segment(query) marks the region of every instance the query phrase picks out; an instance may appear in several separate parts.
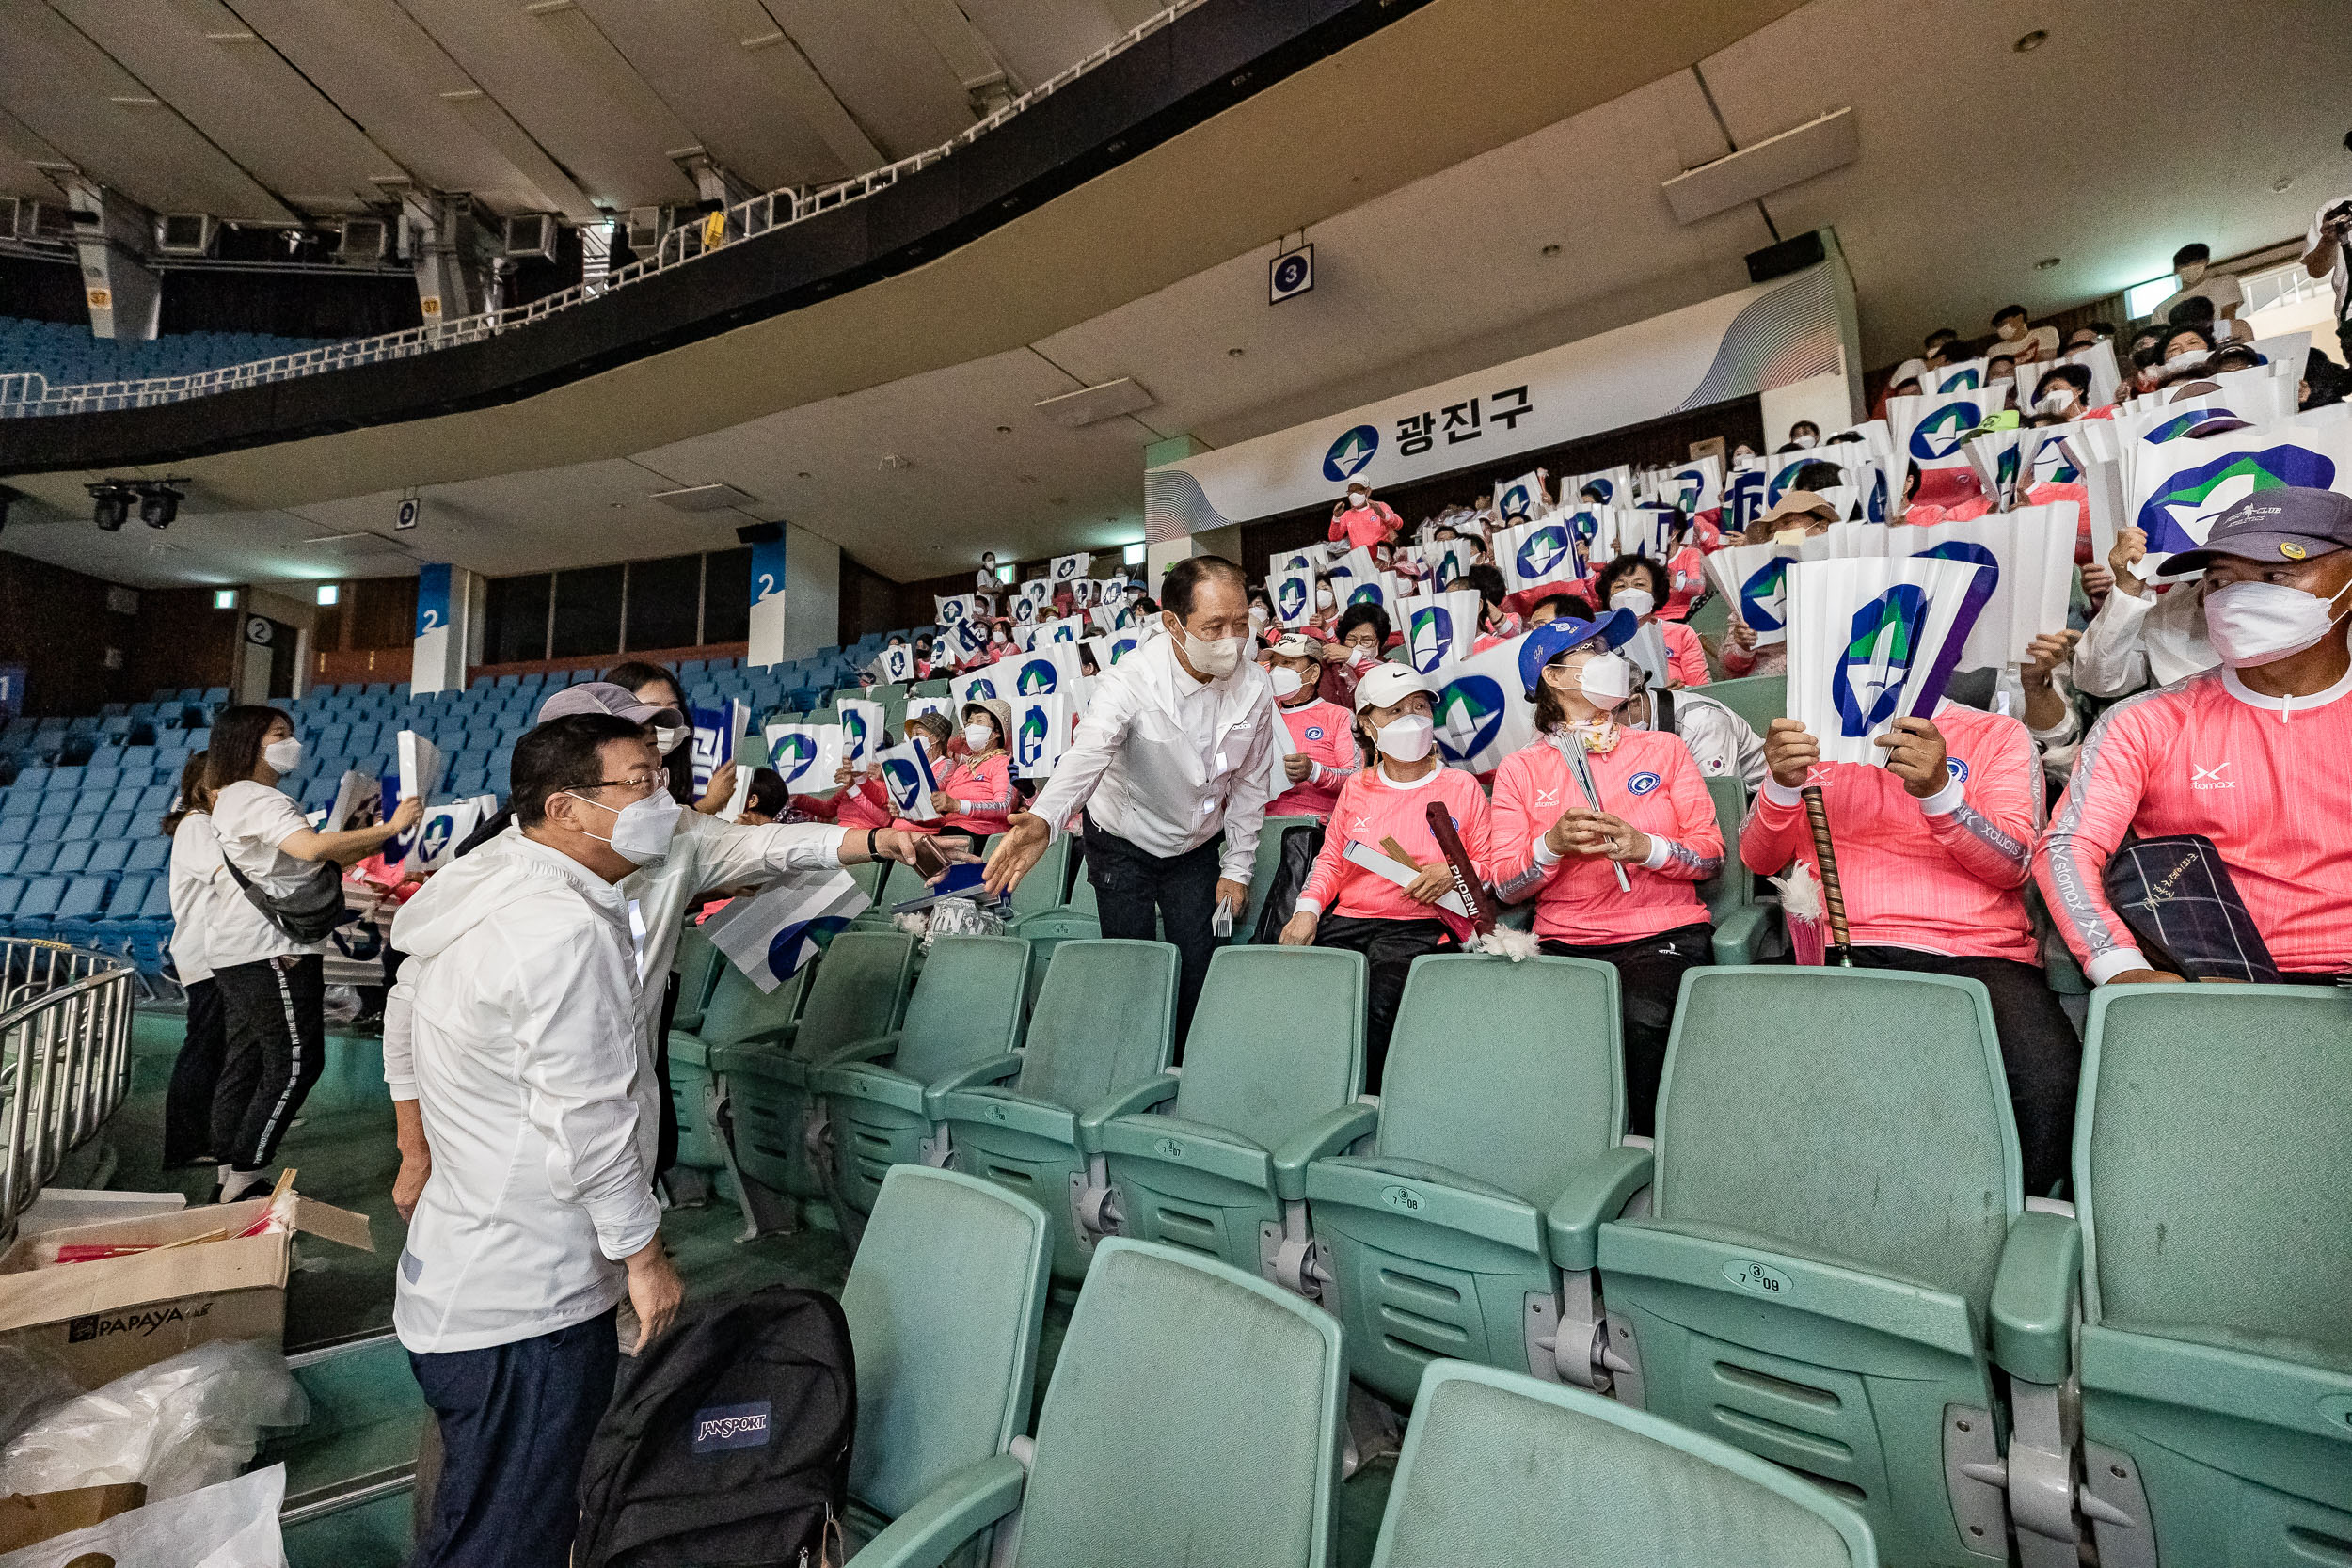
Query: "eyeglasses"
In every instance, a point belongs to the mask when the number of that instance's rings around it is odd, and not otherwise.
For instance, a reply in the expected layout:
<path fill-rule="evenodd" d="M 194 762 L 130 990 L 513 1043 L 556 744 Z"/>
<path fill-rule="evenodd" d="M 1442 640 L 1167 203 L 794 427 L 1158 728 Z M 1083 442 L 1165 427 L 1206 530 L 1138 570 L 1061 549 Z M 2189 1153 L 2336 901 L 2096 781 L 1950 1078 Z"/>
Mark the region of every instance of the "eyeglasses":
<path fill-rule="evenodd" d="M 628 787 L 651 793 L 665 788 L 668 781 L 667 768 L 655 769 L 649 778 L 642 774 L 620 780 L 600 780 L 582 787 L 591 788 L 616 787 Z"/>

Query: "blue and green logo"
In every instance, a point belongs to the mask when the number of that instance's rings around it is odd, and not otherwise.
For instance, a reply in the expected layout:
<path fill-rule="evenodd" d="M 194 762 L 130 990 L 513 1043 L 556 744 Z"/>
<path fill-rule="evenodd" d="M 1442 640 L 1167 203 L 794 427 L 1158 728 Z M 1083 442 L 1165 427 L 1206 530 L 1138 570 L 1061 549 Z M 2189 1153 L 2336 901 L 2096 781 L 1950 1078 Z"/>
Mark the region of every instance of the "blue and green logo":
<path fill-rule="evenodd" d="M 1913 430 L 1907 446 L 1913 459 L 1926 462 L 1939 462 L 1952 455 L 1959 448 L 1963 437 L 1981 422 L 1982 416 L 1976 403 L 1963 401 L 1947 404 L 1934 411 Z"/>
<path fill-rule="evenodd" d="M 1758 633 L 1779 630 L 1784 626 L 1788 567 L 1792 563 L 1785 558 L 1774 558 L 1748 577 L 1741 585 L 1739 596 L 1740 620 Z"/>
<path fill-rule="evenodd" d="M 1052 659 L 1031 659 L 1022 666 L 1016 678 L 1016 690 L 1021 696 L 1051 693 L 1057 689 L 1058 671 Z"/>
<path fill-rule="evenodd" d="M 1414 667 L 1422 673 L 1428 673 L 1452 654 L 1454 639 L 1452 612 L 1442 606 L 1429 606 L 1413 610 L 1410 617 L 1409 642 Z"/>
<path fill-rule="evenodd" d="M 817 747 L 812 737 L 804 734 L 788 733 L 780 736 L 771 751 L 771 765 L 782 777 L 787 785 L 797 781 L 814 765 L 817 755 Z"/>
<path fill-rule="evenodd" d="M 1448 763 L 1465 765 L 1494 743 L 1507 710 L 1505 695 L 1497 681 L 1485 675 L 1465 675 L 1444 685 L 1435 708 L 1435 737 L 1438 750 Z"/>
<path fill-rule="evenodd" d="M 1049 728 L 1045 709 L 1041 705 L 1033 705 L 1026 708 L 1017 733 L 1016 754 L 1019 765 L 1025 769 L 1034 767 L 1043 755 Z"/>
<path fill-rule="evenodd" d="M 1378 448 L 1379 435 L 1375 427 L 1365 423 L 1350 429 L 1338 437 L 1327 451 L 1323 463 L 1323 473 L 1331 483 L 1343 483 L 1362 470 L 1373 459 Z"/>
<path fill-rule="evenodd" d="M 1565 559 L 1570 557 L 1572 546 L 1567 531 L 1557 524 L 1545 524 L 1535 529 L 1521 542 L 1514 561 L 1516 570 L 1522 580 L 1536 582 L 1547 580 Z"/>
<path fill-rule="evenodd" d="M 2162 483 L 2138 511 L 2135 523 L 2146 532 L 2150 553 L 2181 551 L 2200 546 L 2214 519 L 2250 494 L 2289 486 L 2330 489 L 2337 472 L 2332 460 L 2302 447 L 2283 445 L 2254 452 L 2233 452 L 2179 472 Z"/>
<path fill-rule="evenodd" d="M 1865 737 L 1896 715 L 1914 660 L 1920 649 L 1930 602 L 1918 585 L 1899 582 L 1858 610 L 1851 623 L 1850 640 L 1833 673 L 1832 693 L 1841 720 L 1841 733 L 1848 737 Z"/>

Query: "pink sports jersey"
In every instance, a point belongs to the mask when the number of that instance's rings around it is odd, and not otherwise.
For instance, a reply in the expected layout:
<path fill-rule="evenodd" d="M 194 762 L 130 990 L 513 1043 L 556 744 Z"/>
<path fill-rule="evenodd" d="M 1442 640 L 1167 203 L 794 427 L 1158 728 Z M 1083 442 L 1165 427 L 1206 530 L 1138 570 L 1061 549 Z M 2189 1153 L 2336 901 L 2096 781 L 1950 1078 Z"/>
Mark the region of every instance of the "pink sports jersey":
<path fill-rule="evenodd" d="M 1821 784 L 1851 940 L 1855 946 L 1889 945 L 1947 955 L 2036 961 L 2038 955 L 2023 894 L 2042 799 L 2040 766 L 2030 736 L 2019 720 L 1943 703 L 1933 720 L 1946 743 L 1950 783 L 1925 800 L 1909 794 L 1902 780 L 1883 768 L 1849 762 L 1816 766 L 1807 782 Z M 1814 845 L 1799 792 L 1768 779 L 1740 832 L 1743 863 L 1759 874 L 1779 873 L 1793 860 L 1815 861 Z"/>
<path fill-rule="evenodd" d="M 998 750 L 976 763 L 968 757 L 961 760 L 940 782 L 941 790 L 954 800 L 956 808 L 942 817 L 936 827 L 961 829 L 986 837 L 1006 832 L 1015 801 L 1008 752 Z"/>
<path fill-rule="evenodd" d="M 1589 805 L 1566 758 L 1549 736 L 1542 738 L 1503 759 L 1494 777 L 1493 870 L 1499 896 L 1510 903 L 1536 896 L 1535 933 L 1587 947 L 1633 941 L 1708 919 L 1708 912 L 1693 885 L 1722 868 L 1724 848 L 1705 780 L 1680 738 L 1661 733 L 1620 729 L 1615 748 L 1587 756 L 1602 810 L 1650 835 L 1654 847 L 1649 863 L 1625 864 L 1631 891 L 1620 890 L 1609 861 L 1570 857 L 1553 860 L 1537 843 L 1565 810 Z"/>
<path fill-rule="evenodd" d="M 1333 542 L 1344 540 L 1351 548 L 1365 548 L 1393 538 L 1402 527 L 1402 519 L 1386 502 L 1375 499 L 1366 507 L 1343 511 L 1330 521 L 1327 537 Z"/>
<path fill-rule="evenodd" d="M 1414 920 L 1437 918 L 1435 909 L 1407 899 L 1403 888 L 1344 859 L 1346 844 L 1357 841 L 1385 854 L 1381 841 L 1390 836 L 1422 866 L 1442 858 L 1425 817 L 1430 803 L 1445 802 L 1474 869 L 1488 877 L 1490 807 L 1486 796 L 1471 774 L 1443 766 L 1426 779 L 1406 785 L 1395 784 L 1373 768 L 1361 768 L 1342 787 L 1327 824 L 1324 845 L 1302 891 L 1300 903 L 1352 918 Z"/>
<path fill-rule="evenodd" d="M 1699 686 L 1708 684 L 1711 678 L 1703 645 L 1696 632 L 1685 623 L 1661 618 L 1656 621 L 1662 635 L 1671 672 L 1676 682 L 1683 686 Z"/>
<path fill-rule="evenodd" d="M 2123 970 L 2153 967 L 2109 903 L 2103 880 L 2107 859 L 2128 832 L 2149 837 L 2196 832 L 2211 839 L 2280 969 L 2296 973 L 2342 973 L 2352 967 L 2352 673 L 2325 692 L 2284 701 L 2248 689 L 2233 672 L 2219 669 L 2125 700 L 2104 714 L 2080 750 L 2072 782 L 2038 851 L 2037 879 L 2059 929 L 2091 980 L 2102 983 Z"/>
<path fill-rule="evenodd" d="M 1327 821 L 1344 784 L 1358 772 L 1361 762 L 1348 712 L 1335 704 L 1317 699 L 1293 707 L 1277 708 L 1289 733 L 1289 753 L 1307 757 L 1314 766 L 1307 780 L 1287 788 L 1267 806 L 1265 816 L 1311 816 Z"/>
<path fill-rule="evenodd" d="M 1678 624 L 1687 616 L 1692 601 L 1706 589 L 1703 550 L 1694 545 L 1688 545 L 1676 552 L 1667 563 L 1668 594 L 1665 603 L 1658 611 L 1662 619 Z"/>
<path fill-rule="evenodd" d="M 835 820 L 844 827 L 866 828 L 886 828 L 891 826 L 894 816 L 886 788 L 876 778 L 866 777 L 844 786 L 835 798 L 837 803 Z"/>

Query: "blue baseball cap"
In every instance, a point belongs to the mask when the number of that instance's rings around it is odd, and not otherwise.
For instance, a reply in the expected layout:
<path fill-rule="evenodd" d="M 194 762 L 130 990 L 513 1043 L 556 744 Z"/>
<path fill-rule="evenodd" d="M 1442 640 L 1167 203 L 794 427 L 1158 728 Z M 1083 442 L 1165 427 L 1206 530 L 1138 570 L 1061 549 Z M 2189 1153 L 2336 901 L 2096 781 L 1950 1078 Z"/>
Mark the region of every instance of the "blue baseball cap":
<path fill-rule="evenodd" d="M 1519 653 L 1519 670 L 1525 695 L 1532 700 L 1540 682 L 1542 670 L 1560 655 L 1597 638 L 1608 650 L 1621 646 L 1635 634 L 1640 619 L 1629 610 L 1618 609 L 1594 621 L 1563 615 L 1540 626 L 1527 636 Z"/>

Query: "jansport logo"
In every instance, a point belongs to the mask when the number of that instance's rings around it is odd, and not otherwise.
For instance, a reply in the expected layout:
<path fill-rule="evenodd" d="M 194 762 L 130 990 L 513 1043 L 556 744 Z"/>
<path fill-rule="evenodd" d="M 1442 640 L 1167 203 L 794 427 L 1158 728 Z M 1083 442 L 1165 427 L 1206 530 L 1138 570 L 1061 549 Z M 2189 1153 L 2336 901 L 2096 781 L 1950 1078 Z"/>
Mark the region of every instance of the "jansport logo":
<path fill-rule="evenodd" d="M 1282 579 L 1277 591 L 1277 607 L 1279 615 L 1286 624 L 1296 620 L 1305 610 L 1307 588 L 1304 578 L 1295 576 Z"/>
<path fill-rule="evenodd" d="M 214 1303 L 209 1299 L 194 1307 L 184 1303 L 114 1314 L 94 1314 L 68 1320 L 68 1343 L 81 1343 L 124 1334 L 144 1338 L 164 1327 L 187 1321 L 199 1320 L 208 1316 Z"/>
<path fill-rule="evenodd" d="M 1410 646 L 1414 668 L 1424 674 L 1432 671 L 1449 656 L 1454 641 L 1452 614 L 1441 606 L 1433 606 L 1413 611 L 1410 626 Z"/>
<path fill-rule="evenodd" d="M 1538 580 L 1545 579 L 1570 551 L 1570 542 L 1565 531 L 1557 524 L 1548 524 L 1537 528 L 1522 541 L 1515 558 L 1515 565 L 1522 579 Z"/>
<path fill-rule="evenodd" d="M 2178 552 L 2201 546 L 2213 521 L 2246 496 L 2287 486 L 2330 489 L 2336 475 L 2333 461 L 2300 446 L 2283 445 L 2254 452 L 2232 452 L 2178 473 L 2158 486 L 2137 515 L 2136 525 L 2146 532 L 2148 552 Z"/>
<path fill-rule="evenodd" d="M 1323 473 L 1332 483 L 1343 483 L 1361 471 L 1373 459 L 1378 448 L 1379 436 L 1376 427 L 1367 424 L 1351 428 L 1335 440 L 1323 461 Z"/>
<path fill-rule="evenodd" d="M 1914 429 L 1908 445 L 1913 458 L 1928 461 L 1938 461 L 1949 457 L 1960 446 L 1962 437 L 1980 422 L 1982 417 L 1977 404 L 1960 401 L 1936 410 Z"/>
<path fill-rule="evenodd" d="M 1918 647 L 1928 610 L 1928 599 L 1915 584 L 1899 583 L 1863 606 L 1852 619 L 1850 641 L 1834 670 L 1832 687 L 1845 736 L 1865 736 L 1894 715 Z"/>
<path fill-rule="evenodd" d="M 2191 786 L 2193 790 L 2233 789 L 2236 782 L 2225 775 L 2232 763 L 2226 759 L 2220 763 L 2208 767 L 2191 763 L 2192 774 Z"/>
<path fill-rule="evenodd" d="M 768 1446 L 772 1436 L 771 1402 L 763 1401 L 736 1405 L 706 1408 L 694 1413 L 691 1450 L 697 1454 Z"/>
<path fill-rule="evenodd" d="M 1506 713 L 1505 696 L 1497 681 L 1484 675 L 1469 675 L 1448 683 L 1439 695 L 1436 712 L 1436 738 L 1439 750 L 1449 763 L 1465 763 L 1493 743 Z"/>
<path fill-rule="evenodd" d="M 1055 663 L 1049 659 L 1033 659 L 1025 664 L 1018 673 L 1016 684 L 1017 693 L 1023 695 L 1047 694 L 1056 690 L 1058 672 Z"/>

